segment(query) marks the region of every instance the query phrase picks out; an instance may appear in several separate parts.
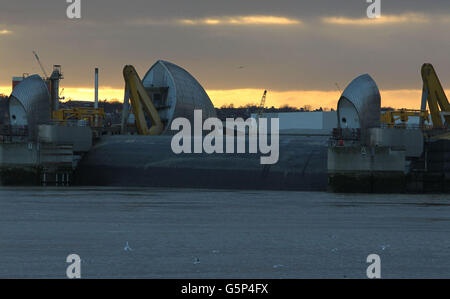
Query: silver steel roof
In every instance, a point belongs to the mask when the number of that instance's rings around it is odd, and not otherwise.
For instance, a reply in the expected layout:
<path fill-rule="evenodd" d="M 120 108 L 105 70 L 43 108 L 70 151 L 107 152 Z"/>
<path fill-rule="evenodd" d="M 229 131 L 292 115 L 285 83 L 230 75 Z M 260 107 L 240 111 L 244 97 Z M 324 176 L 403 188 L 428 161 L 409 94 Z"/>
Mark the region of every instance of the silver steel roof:
<path fill-rule="evenodd" d="M 216 113 L 213 105 L 208 95 L 200 84 L 191 74 L 181 67 L 172 63 L 167 61 L 159 60 L 151 67 L 142 80 L 144 87 L 148 88 L 153 87 L 169 87 L 168 91 L 167 102 L 170 108 L 159 112 L 162 117 L 168 120 L 165 132 L 167 132 L 172 120 L 177 117 L 185 117 L 193 122 L 194 110 L 202 110 L 203 120 L 210 117 L 216 117 Z"/>
<path fill-rule="evenodd" d="M 338 120 L 339 118 L 339 109 L 342 99 L 346 99 L 352 103 L 358 112 L 361 129 L 371 128 L 380 126 L 380 120 L 381 98 L 379 90 L 374 80 L 367 73 L 356 78 L 347 86 L 338 102 Z"/>
<path fill-rule="evenodd" d="M 48 122 L 50 118 L 50 96 L 47 85 L 39 75 L 31 75 L 25 79 L 15 87 L 11 95 L 11 96 L 19 101 L 23 107 L 27 115 L 28 126 L 31 133 L 37 129 L 37 125 Z"/>

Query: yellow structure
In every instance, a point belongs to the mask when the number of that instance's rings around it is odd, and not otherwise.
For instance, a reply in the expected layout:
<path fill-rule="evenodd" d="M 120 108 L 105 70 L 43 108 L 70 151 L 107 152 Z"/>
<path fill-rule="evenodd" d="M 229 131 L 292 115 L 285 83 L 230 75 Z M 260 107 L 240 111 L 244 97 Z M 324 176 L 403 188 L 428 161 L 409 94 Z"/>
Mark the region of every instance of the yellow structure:
<path fill-rule="evenodd" d="M 423 89 L 421 110 L 425 110 L 427 102 L 430 112 L 430 113 L 434 128 L 442 128 L 446 126 L 450 125 L 450 105 L 447 98 L 443 88 L 435 71 L 433 65 L 426 63 L 422 65 L 421 73 L 423 81 Z M 444 124 L 442 117 L 445 121 Z"/>
<path fill-rule="evenodd" d="M 433 66 L 428 63 L 424 63 L 421 69 L 421 74 L 423 82 L 423 86 L 421 110 L 404 109 L 389 111 L 387 111 L 381 114 L 381 122 L 385 124 L 389 127 L 399 126 L 399 124 L 395 122 L 399 120 L 401 121 L 400 125 L 404 125 L 408 121 L 409 117 L 416 116 L 420 117 L 421 121 L 419 122 L 422 128 L 425 120 L 429 122 L 431 115 L 431 120 L 433 124 L 433 128 L 440 129 L 450 126 L 450 105 L 444 90 L 435 71 Z M 426 109 L 428 103 L 429 113 Z"/>
<path fill-rule="evenodd" d="M 143 85 L 141 80 L 134 67 L 130 65 L 126 65 L 123 70 L 123 74 L 126 85 L 126 91 L 129 95 L 133 113 L 135 117 L 137 130 L 140 135 L 160 135 L 164 129 L 161 119 L 153 102 Z M 145 112 L 150 119 L 152 125 L 149 129 L 144 113 Z"/>
<path fill-rule="evenodd" d="M 101 120 L 105 120 L 105 114 L 103 108 L 90 108 L 78 107 L 80 108 L 64 109 L 60 109 L 53 112 L 53 119 L 62 123 L 62 124 L 66 124 L 70 120 L 86 120 L 90 127 L 101 127 Z"/>
<path fill-rule="evenodd" d="M 385 124 L 389 127 L 393 127 L 396 126 L 396 121 L 400 120 L 401 124 L 399 125 L 404 125 L 408 122 L 409 118 L 414 116 L 419 117 L 422 119 L 429 121 L 429 114 L 427 110 L 419 110 L 405 109 L 401 109 L 399 110 L 385 111 L 385 112 L 381 114 L 381 122 Z"/>

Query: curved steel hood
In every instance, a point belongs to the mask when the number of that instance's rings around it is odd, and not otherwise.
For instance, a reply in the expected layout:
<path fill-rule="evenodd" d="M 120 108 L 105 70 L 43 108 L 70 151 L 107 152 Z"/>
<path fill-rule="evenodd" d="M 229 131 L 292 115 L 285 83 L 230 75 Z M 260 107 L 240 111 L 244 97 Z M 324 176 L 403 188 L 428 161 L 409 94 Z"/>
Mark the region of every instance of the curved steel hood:
<path fill-rule="evenodd" d="M 159 60 L 151 67 L 142 80 L 143 84 L 146 89 L 168 88 L 166 98 L 164 102 L 164 108 L 159 110 L 160 117 L 166 120 L 165 130 L 166 134 L 170 130 L 170 126 L 173 119 L 179 117 L 183 117 L 188 119 L 193 123 L 194 114 L 194 110 L 202 110 L 202 116 L 203 120 L 212 117 L 216 117 L 216 113 L 213 105 L 209 97 L 199 82 L 186 70 L 179 66 L 167 61 Z"/>
<path fill-rule="evenodd" d="M 27 122 L 22 124 L 28 125 L 29 130 L 32 137 L 37 134 L 37 125 L 48 122 L 50 119 L 50 96 L 47 85 L 39 75 L 33 75 L 26 78 L 14 88 L 10 98 L 10 111 L 11 125 L 16 121 L 16 115 L 12 112 L 23 113 Z"/>
<path fill-rule="evenodd" d="M 367 73 L 356 78 L 346 87 L 339 100 L 337 109 L 338 117 L 338 125 L 342 128 L 359 128 L 363 131 L 369 128 L 378 127 L 380 126 L 380 120 L 381 98 L 379 90 L 374 80 Z"/>

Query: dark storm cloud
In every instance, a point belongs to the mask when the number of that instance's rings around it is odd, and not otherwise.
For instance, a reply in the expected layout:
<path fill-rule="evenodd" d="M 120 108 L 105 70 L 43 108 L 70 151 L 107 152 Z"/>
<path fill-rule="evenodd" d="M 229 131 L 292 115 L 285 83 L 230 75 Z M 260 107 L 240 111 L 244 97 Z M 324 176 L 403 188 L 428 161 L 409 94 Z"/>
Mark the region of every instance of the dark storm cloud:
<path fill-rule="evenodd" d="M 422 63 L 426 61 L 434 63 L 444 85 L 450 87 L 450 64 L 448 57 L 450 46 L 450 1 L 444 0 L 425 1 L 413 0 L 406 1 L 382 0 L 382 15 L 418 14 L 418 18 L 426 16 L 427 22 L 404 22 L 371 26 L 324 24 L 322 18 L 327 17 L 364 18 L 368 4 L 363 0 L 270 1 L 266 0 L 252 1 L 235 0 L 219 1 L 210 0 L 152 1 L 82 0 L 82 19 L 78 21 L 67 20 L 65 13 L 67 5 L 65 0 L 29 1 L 18 0 L 8 1 L 0 0 L 0 31 L 5 30 L 13 33 L 0 35 L 0 85 L 8 84 L 11 76 L 25 72 L 40 72 L 31 54 L 31 50 L 37 50 L 48 67 L 53 63 L 62 64 L 65 71 L 65 84 L 75 86 L 91 86 L 93 68 L 98 65 L 101 70 L 101 80 L 104 85 L 118 87 L 122 85 L 121 70 L 124 64 L 134 64 L 142 75 L 156 59 L 167 59 L 186 67 L 209 89 L 246 88 L 266 88 L 280 90 L 305 89 L 333 90 L 337 81 L 342 86 L 359 74 L 369 72 L 383 89 L 421 88 L 419 70 Z M 206 26 L 181 24 L 180 20 L 196 20 L 225 17 L 254 15 L 277 16 L 300 21 L 300 25 L 228 26 Z"/>

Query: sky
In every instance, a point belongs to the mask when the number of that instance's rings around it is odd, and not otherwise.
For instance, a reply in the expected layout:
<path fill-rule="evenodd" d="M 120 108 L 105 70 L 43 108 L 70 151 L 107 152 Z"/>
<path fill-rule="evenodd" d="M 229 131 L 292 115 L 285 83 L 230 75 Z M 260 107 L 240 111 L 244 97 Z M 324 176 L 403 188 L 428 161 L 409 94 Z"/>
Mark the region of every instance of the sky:
<path fill-rule="evenodd" d="M 159 59 L 168 60 L 185 68 L 202 84 L 215 106 L 257 104 L 264 90 L 268 90 L 266 106 L 305 106 L 335 108 L 340 93 L 350 81 L 359 75 L 367 73 L 373 77 L 381 91 L 383 106 L 419 108 L 422 85 L 420 74 L 421 65 L 426 62 L 433 64 L 448 95 L 450 94 L 450 0 L 381 0 L 381 19 L 369 19 L 366 14 L 369 4 L 364 0 L 221 0 L 81 0 L 81 19 L 71 20 L 66 17 L 67 0 L 0 0 L 0 93 L 9 94 L 11 90 L 11 77 L 37 73 L 42 73 L 32 53 L 35 49 L 49 74 L 53 64 L 61 64 L 65 76 L 61 84 L 66 99 L 93 100 L 94 68 L 100 68 L 100 99 L 123 99 L 123 83 L 122 70 L 124 65 L 133 64 L 141 77 Z"/>

